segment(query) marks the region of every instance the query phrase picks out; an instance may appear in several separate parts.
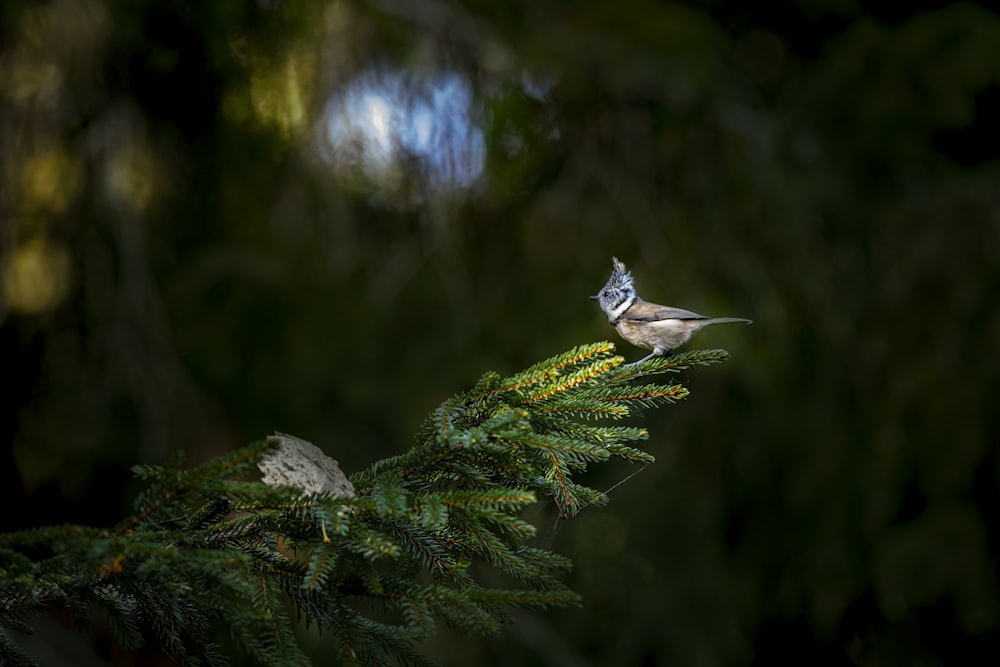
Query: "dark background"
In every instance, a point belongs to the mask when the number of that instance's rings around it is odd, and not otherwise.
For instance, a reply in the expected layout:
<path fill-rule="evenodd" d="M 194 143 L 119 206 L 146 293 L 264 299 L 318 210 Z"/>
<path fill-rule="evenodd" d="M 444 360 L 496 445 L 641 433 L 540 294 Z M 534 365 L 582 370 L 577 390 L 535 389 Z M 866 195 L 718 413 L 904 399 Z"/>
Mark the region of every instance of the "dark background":
<path fill-rule="evenodd" d="M 751 317 L 754 326 L 707 329 L 693 344 L 730 350 L 727 364 L 687 372 L 688 401 L 643 416 L 657 462 L 612 492 L 612 503 L 556 526 L 540 520 L 540 539 L 575 559 L 570 582 L 586 598 L 583 608 L 522 615 L 501 637 L 468 639 L 443 632 L 426 649 L 446 665 L 971 665 L 1000 651 L 998 440 L 1000 432 L 1000 141 L 1000 16 L 970 3 L 780 2 L 403 2 L 54 0 L 0 4 L 0 467 L 4 529 L 63 522 L 115 523 L 136 491 L 128 467 L 182 449 L 197 463 L 279 429 L 318 443 L 350 473 L 407 448 L 424 414 L 490 369 L 508 374 L 579 343 L 618 338 L 589 296 L 606 281 L 613 253 L 630 265 L 645 298 L 710 314 Z M 161 663 L 155 652 L 125 657 L 98 641 L 97 651 L 116 664 Z M 607 489 L 635 470 L 608 466 L 587 479 Z M 325 653 L 321 637 L 311 639 L 319 665 Z M 645 353 L 621 343 L 629 360 Z"/>

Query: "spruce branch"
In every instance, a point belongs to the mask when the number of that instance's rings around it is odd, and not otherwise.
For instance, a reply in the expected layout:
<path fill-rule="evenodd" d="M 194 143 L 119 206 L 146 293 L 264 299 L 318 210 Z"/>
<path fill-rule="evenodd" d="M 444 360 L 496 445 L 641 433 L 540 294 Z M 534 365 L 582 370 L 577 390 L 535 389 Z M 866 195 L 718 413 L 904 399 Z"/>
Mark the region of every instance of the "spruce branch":
<path fill-rule="evenodd" d="M 550 497 L 564 517 L 608 500 L 607 495 L 574 480 L 587 466 L 615 458 L 647 466 L 655 459 L 638 445 L 650 437 L 646 428 L 615 423 L 642 410 L 664 406 L 687 397 L 687 389 L 671 379 L 659 384 L 655 378 L 728 358 L 723 350 L 699 350 L 625 366 L 609 342 L 577 346 L 509 377 L 486 372 L 472 389 L 446 400 L 427 419 L 410 451 L 379 461 L 348 479 L 333 461 L 311 444 L 280 433 L 197 467 L 184 469 L 179 458 L 168 464 L 135 466 L 134 473 L 148 484 L 136 502 L 134 514 L 108 530 L 73 525 L 45 527 L 0 535 L 0 627 L 16 632 L 29 632 L 32 617 L 52 607 L 68 609 L 85 629 L 100 620 L 127 650 L 154 643 L 187 666 L 225 664 L 215 640 L 220 628 L 262 665 L 309 665 L 297 642 L 290 608 L 307 627 L 318 626 L 342 662 L 353 665 L 427 664 L 417 648 L 441 620 L 466 632 L 491 633 L 511 621 L 510 608 L 578 605 L 581 599 L 559 579 L 571 565 L 566 558 L 528 544 L 537 531 L 521 517 L 524 508 Z M 34 664 L 9 634 L 0 634 L 0 663 L 16 665 Z"/>

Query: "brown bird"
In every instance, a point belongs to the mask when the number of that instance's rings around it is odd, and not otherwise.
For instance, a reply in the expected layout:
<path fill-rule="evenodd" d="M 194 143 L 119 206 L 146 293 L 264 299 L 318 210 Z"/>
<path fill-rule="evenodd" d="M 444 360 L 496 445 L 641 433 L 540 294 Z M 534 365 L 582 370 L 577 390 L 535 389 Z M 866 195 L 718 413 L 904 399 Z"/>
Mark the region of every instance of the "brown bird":
<path fill-rule="evenodd" d="M 709 325 L 728 323 L 739 323 L 752 324 L 751 320 L 743 318 L 711 318 L 683 309 L 660 305 L 645 301 L 637 295 L 632 275 L 620 260 L 613 258 L 613 271 L 608 281 L 598 294 L 589 298 L 597 301 L 610 322 L 625 340 L 639 347 L 653 350 L 650 354 L 635 363 L 640 363 L 656 356 L 668 354 L 688 341 L 694 333 Z"/>

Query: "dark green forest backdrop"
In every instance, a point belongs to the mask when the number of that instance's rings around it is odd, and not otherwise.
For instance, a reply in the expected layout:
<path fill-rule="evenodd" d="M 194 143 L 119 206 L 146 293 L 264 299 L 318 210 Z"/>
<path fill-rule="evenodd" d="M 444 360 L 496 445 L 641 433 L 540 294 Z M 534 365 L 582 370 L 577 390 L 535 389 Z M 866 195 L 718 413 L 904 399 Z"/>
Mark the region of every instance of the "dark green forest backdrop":
<path fill-rule="evenodd" d="M 445 665 L 973 665 L 981 653 L 1000 654 L 1000 484 L 1000 140 L 1000 16 L 977 4 L 924 1 L 888 8 L 852 0 L 533 2 L 242 0 L 11 0 L 0 4 L 0 477 L 3 529 L 71 521 L 111 525 L 129 510 L 131 464 L 161 460 L 178 448 L 199 462 L 279 429 L 317 443 L 351 472 L 408 447 L 425 413 L 490 369 L 507 374 L 580 343 L 618 338 L 589 296 L 606 281 L 614 254 L 631 267 L 645 298 L 710 314 L 753 317 L 753 327 L 708 329 L 693 344 L 729 349 L 729 363 L 688 373 L 689 401 L 644 416 L 658 462 L 613 491 L 611 504 L 540 532 L 577 563 L 569 583 L 585 597 L 583 608 L 526 614 L 497 639 L 440 635 L 426 650 Z M 591 485 L 608 489 L 635 469 L 607 467 L 594 472 Z M 155 653 L 126 657 L 103 649 L 118 664 L 161 664 Z M 643 353 L 620 343 L 629 360 Z"/>

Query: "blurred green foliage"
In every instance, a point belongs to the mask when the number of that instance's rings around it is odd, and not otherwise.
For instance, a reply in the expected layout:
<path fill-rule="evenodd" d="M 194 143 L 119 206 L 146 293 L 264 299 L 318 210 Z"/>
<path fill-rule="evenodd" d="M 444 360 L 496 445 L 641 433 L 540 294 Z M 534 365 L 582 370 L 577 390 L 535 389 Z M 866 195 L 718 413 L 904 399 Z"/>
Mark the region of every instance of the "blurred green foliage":
<path fill-rule="evenodd" d="M 523 617 L 498 641 L 445 637 L 427 649 L 446 664 L 964 665 L 1000 648 L 1000 609 L 997 596 L 1000 341 L 1000 147 L 993 128 L 1000 106 L 1000 17 L 977 4 L 923 3 L 896 10 L 842 0 L 752 4 L 720 1 L 508 4 L 469 2 L 222 2 L 59 0 L 4 3 L 0 12 L 0 370 L 9 398 L 0 410 L 0 472 L 16 512 L 4 512 L 10 527 L 73 520 L 113 524 L 127 500 L 127 467 L 185 448 L 199 461 L 278 429 L 319 443 L 349 471 L 406 448 L 425 413 L 489 369 L 510 372 L 573 345 L 613 335 L 589 296 L 604 282 L 612 253 L 627 261 L 645 298 L 710 314 L 752 317 L 753 328 L 708 330 L 694 344 L 729 348 L 731 363 L 686 377 L 692 399 L 649 419 L 657 463 L 614 491 L 611 506 L 558 525 L 547 537 L 578 563 L 570 584 L 585 596 L 582 610 Z M 428 105 L 452 119 L 425 125 L 432 149 L 421 151 L 389 132 L 333 141 L 328 130 L 334 102 L 358 80 L 396 82 L 387 100 L 412 114 Z M 432 107 L 441 75 L 466 85 L 471 104 Z M 471 187 L 447 176 L 480 160 L 483 172 Z M 607 489 L 632 471 L 625 468 L 592 483 Z"/>

